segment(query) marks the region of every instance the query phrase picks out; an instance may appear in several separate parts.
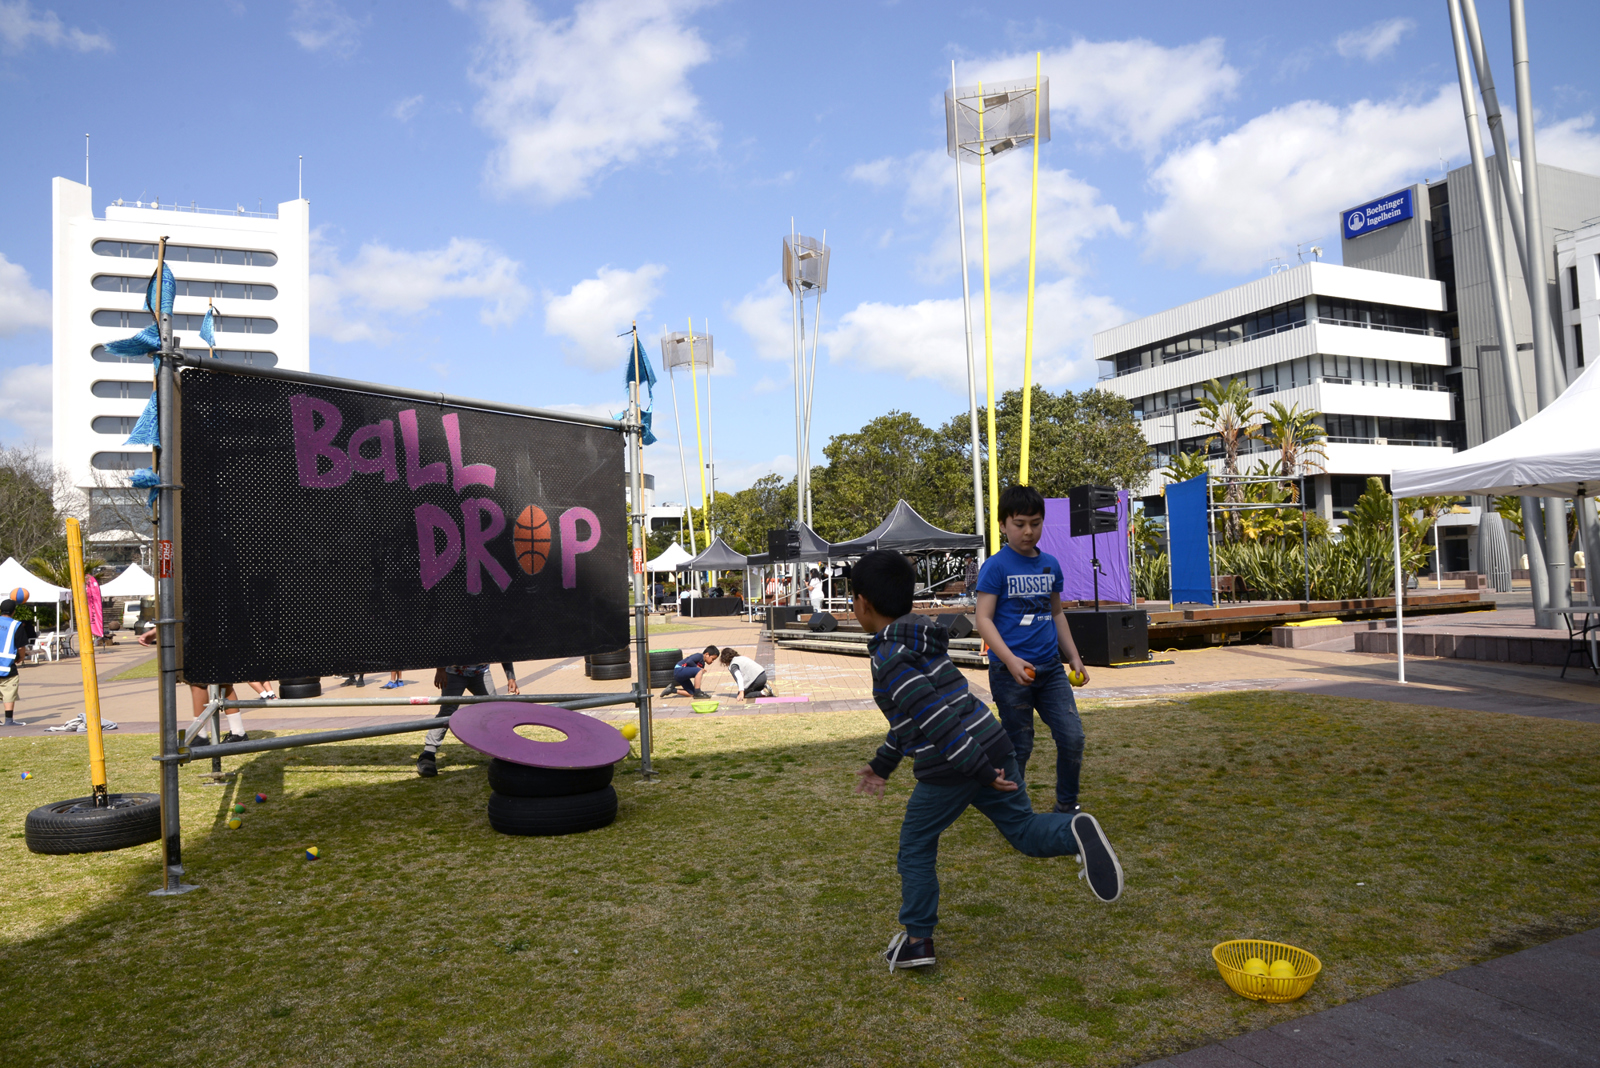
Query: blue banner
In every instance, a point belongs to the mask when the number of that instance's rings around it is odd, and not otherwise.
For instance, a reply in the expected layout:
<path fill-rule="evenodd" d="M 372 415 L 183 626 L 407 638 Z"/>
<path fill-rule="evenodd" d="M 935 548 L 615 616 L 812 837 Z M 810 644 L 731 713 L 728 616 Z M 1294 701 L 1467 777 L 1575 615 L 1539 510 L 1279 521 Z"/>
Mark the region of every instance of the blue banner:
<path fill-rule="evenodd" d="M 1362 236 L 1372 231 L 1412 218 L 1414 214 L 1414 189 L 1410 187 L 1398 192 L 1341 213 L 1343 236 L 1347 240 Z"/>
<path fill-rule="evenodd" d="M 1214 604 L 1208 531 L 1208 476 L 1202 475 L 1186 481 L 1167 485 L 1165 492 L 1168 519 L 1169 557 L 1171 564 L 1171 600 L 1174 605 L 1180 602 Z"/>

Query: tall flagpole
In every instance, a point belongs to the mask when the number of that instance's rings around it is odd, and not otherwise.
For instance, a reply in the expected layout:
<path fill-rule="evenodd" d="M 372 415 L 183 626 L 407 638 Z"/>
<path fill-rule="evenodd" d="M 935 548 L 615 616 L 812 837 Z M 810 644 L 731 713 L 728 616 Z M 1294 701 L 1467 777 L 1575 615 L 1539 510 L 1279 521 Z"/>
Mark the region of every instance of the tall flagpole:
<path fill-rule="evenodd" d="M 1029 485 L 1030 434 L 1031 430 L 1031 367 L 1033 342 L 1037 233 L 1037 201 L 1042 53 L 1036 53 L 1036 80 L 1034 96 L 1034 113 L 1031 210 L 1028 285 L 1026 304 L 1025 353 L 1022 405 L 1019 473 L 1018 484 Z"/>
<path fill-rule="evenodd" d="M 689 502 L 690 485 L 687 481 L 685 452 L 683 443 L 681 418 L 676 391 L 675 378 L 670 367 L 667 370 L 672 387 L 674 411 L 680 455 L 680 470 L 685 499 L 684 508 L 688 521 L 688 529 L 692 555 L 698 555 L 691 506 Z"/>
<path fill-rule="evenodd" d="M 969 280 L 967 241 L 964 213 L 964 199 L 962 191 L 960 121 L 957 98 L 955 61 L 952 61 L 952 98 L 951 110 L 954 127 L 956 178 L 962 271 L 963 301 L 969 396 L 969 409 L 975 533 L 982 539 L 984 528 L 983 487 L 977 409 L 975 363 Z M 980 560 L 988 554 L 981 547 L 979 553 Z"/>
<path fill-rule="evenodd" d="M 698 397 L 698 382 L 695 370 L 693 330 L 691 316 L 689 323 L 690 371 L 695 412 L 697 447 L 697 451 L 700 467 L 700 484 L 702 500 L 702 526 L 708 549 L 712 544 L 709 525 L 708 507 L 706 493 L 705 463 Z"/>
<path fill-rule="evenodd" d="M 984 104 L 981 80 L 978 84 L 979 104 L 979 132 L 982 263 L 984 306 L 988 454 L 990 553 L 999 552 L 998 469 L 996 446 L 996 405 L 994 373 L 991 288 L 990 284 L 986 168 L 987 149 L 984 140 Z"/>
<path fill-rule="evenodd" d="M 710 473 L 709 477 L 710 505 L 707 509 L 705 521 L 709 529 L 710 508 L 715 502 L 715 489 L 714 430 L 714 420 L 711 397 L 711 376 L 714 359 L 714 350 L 709 347 L 706 365 L 707 391 L 706 416 L 707 422 L 706 444 L 707 460 L 707 469 Z M 706 321 L 707 338 L 710 338 L 709 320 Z M 709 547 L 710 538 L 708 533 L 707 539 Z M 692 334 L 692 317 L 691 319 L 691 336 Z"/>

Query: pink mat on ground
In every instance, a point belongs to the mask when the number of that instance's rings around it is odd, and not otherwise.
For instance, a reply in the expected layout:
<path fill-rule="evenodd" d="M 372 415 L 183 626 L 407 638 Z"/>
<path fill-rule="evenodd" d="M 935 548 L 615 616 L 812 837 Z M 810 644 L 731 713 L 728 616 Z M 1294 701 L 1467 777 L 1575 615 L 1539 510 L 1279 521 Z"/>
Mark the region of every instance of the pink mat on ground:
<path fill-rule="evenodd" d="M 797 696 L 775 697 L 767 697 L 757 698 L 755 703 L 761 704 L 782 703 L 802 703 L 809 702 L 809 695 L 801 695 Z"/>

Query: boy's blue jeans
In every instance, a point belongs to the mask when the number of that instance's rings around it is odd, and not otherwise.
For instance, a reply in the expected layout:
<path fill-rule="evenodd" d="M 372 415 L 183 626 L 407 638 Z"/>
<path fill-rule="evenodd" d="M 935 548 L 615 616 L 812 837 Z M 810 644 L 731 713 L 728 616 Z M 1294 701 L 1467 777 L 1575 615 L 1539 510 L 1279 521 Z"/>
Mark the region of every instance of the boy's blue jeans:
<path fill-rule="evenodd" d="M 1034 665 L 1037 677 L 1030 686 L 1019 685 L 1003 664 L 991 663 L 989 670 L 990 686 L 1001 724 L 1013 743 L 1021 782 L 1033 749 L 1035 732 L 1033 714 L 1035 709 L 1051 732 L 1057 749 L 1056 801 L 1066 809 L 1077 803 L 1085 739 L 1072 688 L 1063 665 L 1058 662 Z"/>
<path fill-rule="evenodd" d="M 897 863 L 902 883 L 902 906 L 898 917 L 911 937 L 931 937 L 936 926 L 939 889 L 936 869 L 939 837 L 970 805 L 979 809 L 1018 851 L 1037 858 L 1077 854 L 1078 849 L 1070 827 L 1071 815 L 1035 812 L 1023 788 L 1005 793 L 974 781 L 951 786 L 918 781 L 911 795 L 902 825 Z M 1019 781 L 1016 761 L 1008 756 L 1002 766 L 1008 780 Z"/>

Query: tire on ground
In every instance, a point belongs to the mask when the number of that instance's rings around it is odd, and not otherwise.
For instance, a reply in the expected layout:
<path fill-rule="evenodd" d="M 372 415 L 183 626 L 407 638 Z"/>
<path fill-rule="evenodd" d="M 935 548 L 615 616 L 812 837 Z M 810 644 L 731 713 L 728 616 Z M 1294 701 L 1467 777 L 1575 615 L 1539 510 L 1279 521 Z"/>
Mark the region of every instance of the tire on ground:
<path fill-rule="evenodd" d="M 631 660 L 632 650 L 626 646 L 621 649 L 605 652 L 590 654 L 589 661 L 595 667 L 604 665 L 625 664 Z"/>
<path fill-rule="evenodd" d="M 670 671 L 658 672 L 652 671 L 649 677 L 649 684 L 651 688 L 664 688 L 675 683 L 674 673 Z"/>
<path fill-rule="evenodd" d="M 608 784 L 600 790 L 562 797 L 511 797 L 492 792 L 487 808 L 490 825 L 498 832 L 510 835 L 535 836 L 555 836 L 582 832 L 607 826 L 614 821 L 618 810 L 618 799 L 614 786 Z"/>
<path fill-rule="evenodd" d="M 151 793 L 112 793 L 107 807 L 95 807 L 94 797 L 83 797 L 42 806 L 29 813 L 25 821 L 26 845 L 35 853 L 58 855 L 105 852 L 160 840 L 161 835 L 159 794 Z"/>
<path fill-rule="evenodd" d="M 546 798 L 570 796 L 598 791 L 612 784 L 615 769 L 614 765 L 580 769 L 555 769 L 535 767 L 492 758 L 488 766 L 488 782 L 493 792 L 502 796 L 520 798 Z"/>
<path fill-rule="evenodd" d="M 322 693 L 320 676 L 283 678 L 279 680 L 278 695 L 285 699 L 302 699 L 320 697 Z"/>
<path fill-rule="evenodd" d="M 663 670 L 670 671 L 683 658 L 682 649 L 671 649 L 669 650 L 650 650 L 649 655 L 649 665 L 652 672 Z"/>
<path fill-rule="evenodd" d="M 610 680 L 629 679 L 632 674 L 631 666 L 625 662 L 618 664 L 596 664 L 591 671 L 590 678 L 597 680 Z"/>

